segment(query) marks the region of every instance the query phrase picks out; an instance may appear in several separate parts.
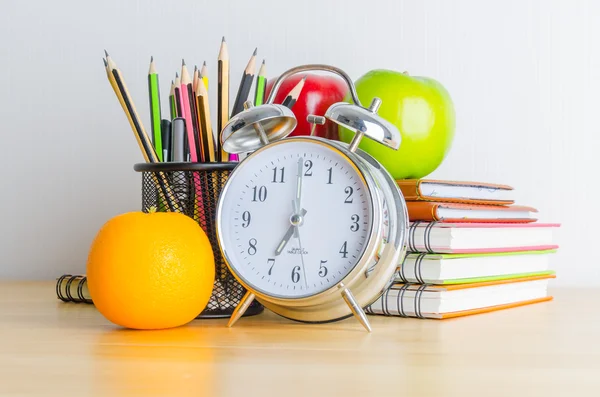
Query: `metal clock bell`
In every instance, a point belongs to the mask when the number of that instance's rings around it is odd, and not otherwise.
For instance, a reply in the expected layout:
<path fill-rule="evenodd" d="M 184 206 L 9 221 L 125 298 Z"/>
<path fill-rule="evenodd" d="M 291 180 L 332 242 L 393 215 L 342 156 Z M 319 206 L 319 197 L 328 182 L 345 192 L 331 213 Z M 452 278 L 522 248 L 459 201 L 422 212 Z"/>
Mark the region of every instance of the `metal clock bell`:
<path fill-rule="evenodd" d="M 231 173 L 221 193 L 216 214 L 217 235 L 221 251 L 230 271 L 248 291 L 231 316 L 228 326 L 232 326 L 242 315 L 254 299 L 281 316 L 298 321 L 319 323 L 340 320 L 354 315 L 369 332 L 371 327 L 363 309 L 377 299 L 392 283 L 398 266 L 405 256 L 405 241 L 408 229 L 408 218 L 405 201 L 393 178 L 373 157 L 357 148 L 364 136 L 396 150 L 400 144 L 400 134 L 394 126 L 376 114 L 381 101 L 376 97 L 368 108 L 362 107 L 351 79 L 340 69 L 326 65 L 305 65 L 289 69 L 277 79 L 265 104 L 253 108 L 247 101 L 246 109 L 232 118 L 220 134 L 223 150 L 230 153 L 252 152 Z M 298 122 L 288 107 L 272 103 L 284 78 L 296 73 L 313 70 L 328 71 L 340 75 L 348 85 L 354 103 L 335 103 L 326 111 L 325 118 L 355 132 L 354 140 L 349 144 L 312 136 L 287 138 Z"/>

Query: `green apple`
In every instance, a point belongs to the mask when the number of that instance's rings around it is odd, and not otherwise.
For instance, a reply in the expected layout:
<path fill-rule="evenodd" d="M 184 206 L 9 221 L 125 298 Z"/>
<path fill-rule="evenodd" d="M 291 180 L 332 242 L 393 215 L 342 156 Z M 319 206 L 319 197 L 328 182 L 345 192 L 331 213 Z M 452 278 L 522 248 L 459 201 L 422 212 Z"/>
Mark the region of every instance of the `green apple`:
<path fill-rule="evenodd" d="M 445 88 L 438 82 L 430 78 L 413 76 L 396 71 L 379 69 L 370 71 L 358 79 L 355 83 L 358 96 L 363 106 L 368 107 L 374 97 L 379 97 L 382 101 L 378 114 L 397 127 L 401 135 L 400 148 L 396 151 L 366 137 L 362 139 L 359 147 L 379 161 L 395 179 L 423 178 L 431 173 L 442 163 L 450 148 L 454 137 L 455 117 L 453 102 Z M 354 136 L 353 132 L 344 128 L 339 128 L 340 141 L 350 142 Z M 346 101 L 351 102 L 350 96 L 346 96 Z"/>

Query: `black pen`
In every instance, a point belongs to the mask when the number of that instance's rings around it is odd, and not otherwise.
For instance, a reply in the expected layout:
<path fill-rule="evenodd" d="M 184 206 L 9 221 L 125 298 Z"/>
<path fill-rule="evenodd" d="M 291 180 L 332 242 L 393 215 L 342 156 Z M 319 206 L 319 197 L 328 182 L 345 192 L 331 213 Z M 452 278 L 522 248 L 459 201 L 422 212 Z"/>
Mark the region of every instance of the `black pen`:
<path fill-rule="evenodd" d="M 163 155 L 163 162 L 168 162 L 172 161 L 171 156 L 171 142 L 172 138 L 171 127 L 171 121 L 162 118 L 161 123 L 161 136 Z"/>

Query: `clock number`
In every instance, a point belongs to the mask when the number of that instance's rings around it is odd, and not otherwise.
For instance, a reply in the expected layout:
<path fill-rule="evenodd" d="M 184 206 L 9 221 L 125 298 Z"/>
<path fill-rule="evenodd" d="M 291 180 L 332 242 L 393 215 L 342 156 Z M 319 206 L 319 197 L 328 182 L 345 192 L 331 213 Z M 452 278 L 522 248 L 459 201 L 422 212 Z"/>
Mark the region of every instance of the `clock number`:
<path fill-rule="evenodd" d="M 268 271 L 268 275 L 270 275 L 272 274 L 272 270 L 275 264 L 275 259 L 273 258 L 268 258 L 267 261 L 267 265 L 271 264 L 271 265 Z"/>
<path fill-rule="evenodd" d="M 300 275 L 299 270 L 300 272 L 300 266 L 296 266 L 292 269 L 292 273 L 291 276 L 292 282 L 297 283 L 300 279 Z"/>
<path fill-rule="evenodd" d="M 257 241 L 255 238 L 251 238 L 249 241 L 249 247 L 247 251 L 249 255 L 255 255 L 257 251 L 256 244 L 257 246 Z"/>
<path fill-rule="evenodd" d="M 353 189 L 351 186 L 347 186 L 344 191 L 348 195 L 344 203 L 352 203 L 353 201 L 353 199 L 351 197 L 353 193 Z"/>
<path fill-rule="evenodd" d="M 327 260 L 321 260 L 320 263 L 318 275 L 321 277 L 325 277 L 328 273 L 328 270 L 326 266 L 323 265 L 327 263 Z"/>
<path fill-rule="evenodd" d="M 347 250 L 347 241 L 345 241 L 342 246 L 339 252 L 341 255 L 342 253 L 342 258 L 347 258 L 348 251 Z"/>
<path fill-rule="evenodd" d="M 247 228 L 250 225 L 251 221 L 251 215 L 249 211 L 244 211 L 242 215 L 242 220 L 245 222 L 242 222 L 242 226 L 243 228 Z"/>
<path fill-rule="evenodd" d="M 279 179 L 278 176 L 279 173 L 277 168 L 276 166 L 274 169 L 273 167 L 273 180 L 270 182 L 275 183 L 284 183 L 284 172 L 285 168 L 283 167 L 279 169 L 280 173 L 281 171 L 281 176 Z"/>
<path fill-rule="evenodd" d="M 266 200 L 267 196 L 267 189 L 265 186 L 261 186 L 259 189 L 256 185 L 253 189 L 253 200 L 251 201 L 256 202 L 258 198 L 258 201 L 263 202 Z"/>
<path fill-rule="evenodd" d="M 313 175 L 311 170 L 313 166 L 313 164 L 311 160 L 307 160 L 306 162 L 305 160 L 304 166 L 308 167 L 304 174 L 304 176 L 311 176 Z"/>
<path fill-rule="evenodd" d="M 327 184 L 332 184 L 332 173 L 333 169 L 332 167 L 327 170 L 329 174 L 328 176 L 328 180 Z"/>
<path fill-rule="evenodd" d="M 360 218 L 358 214 L 355 214 L 351 216 L 351 219 L 353 223 L 350 228 L 351 231 L 355 232 L 359 230 L 359 223 Z"/>

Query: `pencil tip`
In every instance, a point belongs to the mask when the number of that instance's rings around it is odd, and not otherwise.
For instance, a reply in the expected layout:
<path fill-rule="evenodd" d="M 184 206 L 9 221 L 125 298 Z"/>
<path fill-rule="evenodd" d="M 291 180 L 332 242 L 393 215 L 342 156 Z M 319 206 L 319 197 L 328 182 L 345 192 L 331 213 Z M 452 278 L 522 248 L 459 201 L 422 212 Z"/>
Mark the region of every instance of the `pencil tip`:
<path fill-rule="evenodd" d="M 151 56 L 151 62 L 153 62 L 153 56 Z"/>
<path fill-rule="evenodd" d="M 106 57 L 109 57 L 109 55 L 107 51 L 106 50 L 105 48 L 104 50 Z"/>
<path fill-rule="evenodd" d="M 257 54 L 257 49 L 256 47 L 253 53 L 254 56 L 258 55 Z"/>
<path fill-rule="evenodd" d="M 225 37 L 224 35 L 222 38 L 222 43 L 225 42 L 226 42 Z"/>
<path fill-rule="evenodd" d="M 203 64 L 203 66 L 206 66 L 206 61 L 204 61 Z"/>
<path fill-rule="evenodd" d="M 264 65 L 266 60 L 264 59 L 263 58 L 262 64 Z"/>
<path fill-rule="evenodd" d="M 184 59 L 182 59 L 182 66 L 185 66 L 186 64 Z"/>
<path fill-rule="evenodd" d="M 194 67 L 194 72 L 197 72 L 198 68 L 196 64 Z"/>
<path fill-rule="evenodd" d="M 305 81 L 307 79 L 307 75 L 305 75 L 302 79 L 302 81 Z"/>
<path fill-rule="evenodd" d="M 102 59 L 105 67 L 109 66 L 108 65 L 107 62 L 103 57 Z"/>
<path fill-rule="evenodd" d="M 180 77 L 179 76 L 177 72 L 176 73 L 176 78 Z"/>

